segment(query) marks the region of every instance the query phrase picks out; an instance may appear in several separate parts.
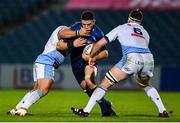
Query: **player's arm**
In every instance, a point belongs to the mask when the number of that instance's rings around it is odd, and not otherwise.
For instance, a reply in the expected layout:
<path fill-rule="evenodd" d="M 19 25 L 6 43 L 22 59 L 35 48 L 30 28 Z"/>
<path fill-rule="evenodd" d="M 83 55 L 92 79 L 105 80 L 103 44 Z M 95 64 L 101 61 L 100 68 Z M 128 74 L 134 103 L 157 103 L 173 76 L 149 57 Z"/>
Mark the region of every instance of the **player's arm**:
<path fill-rule="evenodd" d="M 105 47 L 105 45 L 102 50 L 96 55 L 94 57 L 94 61 L 98 61 L 108 57 L 109 54 Z"/>
<path fill-rule="evenodd" d="M 80 23 L 76 23 L 69 28 L 70 29 L 65 29 L 58 32 L 59 39 L 60 38 L 69 38 L 78 37 L 85 36 L 89 36 L 90 32 L 90 31 L 83 28 L 81 28 L 81 24 Z"/>
<path fill-rule="evenodd" d="M 90 55 L 89 61 L 89 65 L 94 65 L 95 63 L 94 59 L 95 60 L 93 57 L 97 54 L 95 53 L 108 43 L 114 40 L 118 37 L 118 31 L 120 27 L 121 26 L 119 26 L 115 28 L 111 31 L 105 36 L 98 41 L 98 42 L 94 44 L 96 45 L 94 45 Z"/>
<path fill-rule="evenodd" d="M 97 51 L 98 51 L 104 46 L 108 43 L 116 39 L 118 35 L 118 32 L 121 26 L 119 26 L 110 31 L 107 35 L 102 38 L 96 43 L 95 44 L 93 47 L 93 48 L 90 55 L 92 57 L 94 57 Z"/>
<path fill-rule="evenodd" d="M 93 48 L 90 54 L 90 57 L 94 57 L 95 56 L 97 51 L 98 51 L 109 42 L 106 40 L 106 37 L 103 37 L 103 38 L 98 41 L 98 42 L 94 44 Z"/>
<path fill-rule="evenodd" d="M 94 63 L 95 62 L 105 58 L 108 57 L 109 53 L 108 55 L 108 52 L 104 46 L 103 49 L 102 48 L 100 52 L 97 53 L 99 54 L 96 54 L 93 58 Z M 85 53 L 84 54 L 83 52 L 82 57 L 85 61 L 88 61 L 90 57 L 90 55 Z"/>
<path fill-rule="evenodd" d="M 58 32 L 58 36 L 61 38 L 71 38 L 75 37 L 88 36 L 90 33 L 90 31 L 86 30 L 83 28 L 79 29 L 81 30 L 77 30 L 65 29 L 63 30 Z"/>
<path fill-rule="evenodd" d="M 59 31 L 58 34 L 59 37 L 62 38 L 68 38 L 77 37 L 78 33 L 77 31 L 74 31 L 70 29 L 64 29 L 63 31 Z"/>
<path fill-rule="evenodd" d="M 79 47 L 87 45 L 86 44 L 86 39 L 82 38 L 78 38 L 76 39 L 72 42 L 65 42 L 63 39 L 59 40 L 56 46 L 57 49 L 64 50 L 70 49 L 74 47 Z"/>
<path fill-rule="evenodd" d="M 98 51 L 104 46 L 105 46 L 106 43 L 107 45 L 107 41 L 106 37 L 104 37 L 101 39 L 96 43 L 95 44 L 93 47 L 93 48 L 89 56 L 90 58 L 88 60 L 89 65 L 92 66 L 94 65 L 96 60 L 95 56 L 97 52 Z"/>

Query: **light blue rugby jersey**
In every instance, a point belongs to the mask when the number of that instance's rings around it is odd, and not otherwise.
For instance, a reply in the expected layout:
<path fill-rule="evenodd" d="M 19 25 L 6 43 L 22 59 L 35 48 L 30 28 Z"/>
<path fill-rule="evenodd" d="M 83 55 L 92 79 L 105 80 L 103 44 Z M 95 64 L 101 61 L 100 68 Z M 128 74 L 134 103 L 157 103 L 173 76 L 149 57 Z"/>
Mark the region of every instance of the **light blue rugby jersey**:
<path fill-rule="evenodd" d="M 137 23 L 125 23 L 127 24 L 120 25 L 109 32 L 106 36 L 107 41 L 111 42 L 115 40 L 117 38 L 121 45 L 122 49 L 122 51 L 123 55 L 127 55 L 129 53 L 150 53 L 150 51 L 148 47 L 149 43 L 149 35 L 146 30 L 142 26 Z"/>
<path fill-rule="evenodd" d="M 127 55 L 129 53 L 150 53 L 150 52 L 149 48 L 140 48 L 129 46 L 125 46 L 121 45 L 122 49 L 122 51 L 123 55 Z"/>
<path fill-rule="evenodd" d="M 64 28 L 68 28 L 64 26 L 60 26 L 58 27 L 54 30 L 45 46 L 43 53 L 39 55 L 35 61 L 35 63 L 38 63 L 50 65 L 54 66 L 54 68 L 57 68 L 64 62 L 65 56 L 58 51 L 56 49 L 57 42 L 59 41 L 58 36 L 58 32 Z"/>
<path fill-rule="evenodd" d="M 54 68 L 58 68 L 64 61 L 65 57 L 59 52 L 56 50 L 49 52 L 46 54 L 40 54 L 37 58 L 35 62 L 36 63 L 46 64 L 54 66 Z"/>

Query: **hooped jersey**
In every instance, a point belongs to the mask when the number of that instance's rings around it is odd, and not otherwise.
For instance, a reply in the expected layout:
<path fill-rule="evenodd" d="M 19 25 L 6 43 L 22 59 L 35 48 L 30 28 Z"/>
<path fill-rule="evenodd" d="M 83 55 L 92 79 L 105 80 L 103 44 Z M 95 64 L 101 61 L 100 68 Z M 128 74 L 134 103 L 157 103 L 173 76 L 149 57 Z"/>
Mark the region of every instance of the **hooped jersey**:
<path fill-rule="evenodd" d="M 125 23 L 127 24 L 119 25 L 119 26 L 115 28 L 106 35 L 107 38 L 108 36 L 109 42 L 116 40 L 117 38 L 120 43 L 122 48 L 123 55 L 134 52 L 139 53 L 150 53 L 150 51 L 148 47 L 149 43 L 149 35 L 146 30 L 142 26 L 137 23 Z"/>
<path fill-rule="evenodd" d="M 45 46 L 43 53 L 38 56 L 35 62 L 35 63 L 39 63 L 44 64 L 52 65 L 56 68 L 58 68 L 60 64 L 62 64 L 64 60 L 64 55 L 60 53 L 60 52 L 56 50 L 56 46 L 59 40 L 58 37 L 58 33 L 59 31 L 65 29 L 63 28 L 68 28 L 65 26 L 60 26 L 56 28 L 51 35 Z"/>

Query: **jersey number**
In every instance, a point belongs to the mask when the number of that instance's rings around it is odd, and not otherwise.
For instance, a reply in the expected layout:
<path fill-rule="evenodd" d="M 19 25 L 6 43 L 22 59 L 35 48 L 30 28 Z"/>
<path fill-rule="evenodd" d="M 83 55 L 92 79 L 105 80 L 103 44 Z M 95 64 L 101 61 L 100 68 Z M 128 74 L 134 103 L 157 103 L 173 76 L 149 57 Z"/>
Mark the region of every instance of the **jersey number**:
<path fill-rule="evenodd" d="M 137 28 L 133 28 L 134 33 L 141 35 L 143 35 L 143 32 L 142 34 L 141 29 Z"/>

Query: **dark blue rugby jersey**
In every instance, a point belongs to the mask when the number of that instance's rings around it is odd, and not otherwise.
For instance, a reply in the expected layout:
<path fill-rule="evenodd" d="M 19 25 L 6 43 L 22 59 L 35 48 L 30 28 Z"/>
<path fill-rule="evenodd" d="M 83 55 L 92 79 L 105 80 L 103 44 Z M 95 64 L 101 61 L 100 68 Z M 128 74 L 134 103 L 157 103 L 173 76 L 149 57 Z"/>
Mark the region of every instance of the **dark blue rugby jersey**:
<path fill-rule="evenodd" d="M 70 58 L 71 56 L 71 62 L 72 66 L 77 66 L 75 67 L 79 66 L 80 68 L 81 64 L 84 64 L 81 62 L 85 62 L 83 58 L 82 57 L 83 50 L 85 46 L 84 47 L 80 47 L 74 48 L 72 49 L 70 55 L 71 53 Z M 103 37 L 104 37 L 104 34 L 100 28 L 96 25 L 95 24 L 90 34 L 90 36 L 84 37 L 82 37 L 87 39 L 87 42 L 88 44 L 97 42 L 98 41 Z M 76 23 L 69 28 L 72 30 L 77 30 L 81 29 L 82 25 L 82 23 L 80 22 L 78 22 Z M 72 41 L 76 39 L 74 38 L 70 39 L 67 41 Z"/>

